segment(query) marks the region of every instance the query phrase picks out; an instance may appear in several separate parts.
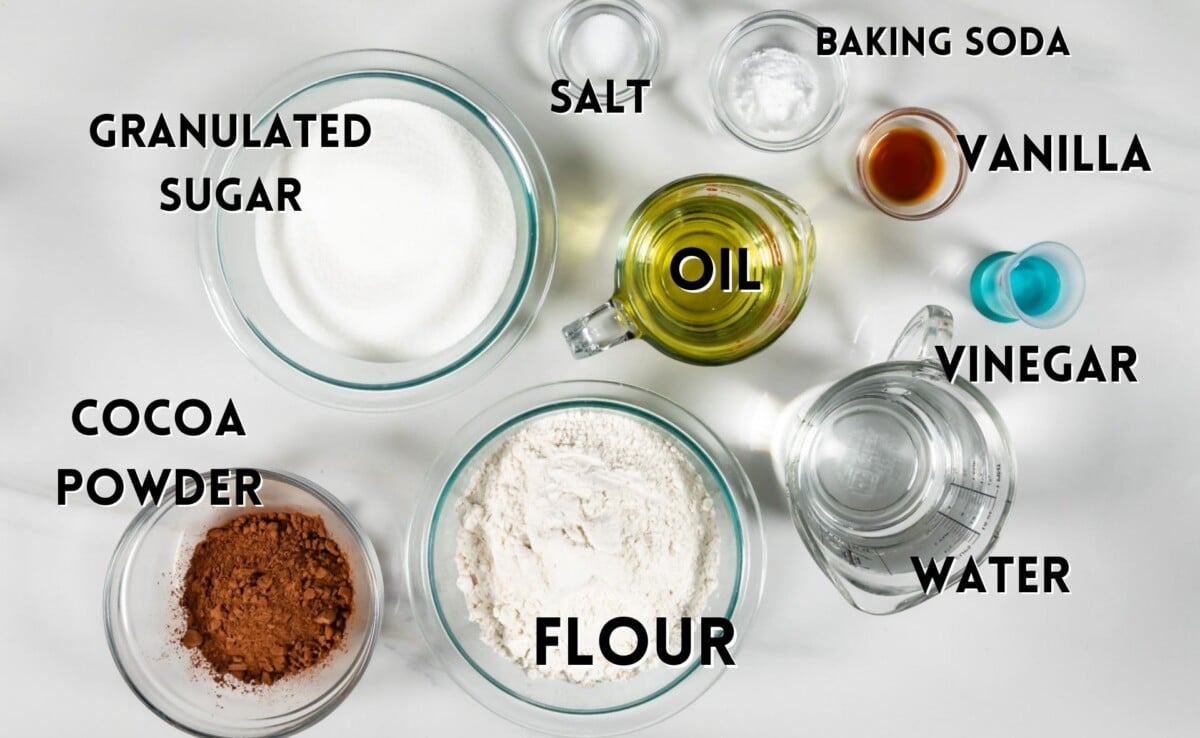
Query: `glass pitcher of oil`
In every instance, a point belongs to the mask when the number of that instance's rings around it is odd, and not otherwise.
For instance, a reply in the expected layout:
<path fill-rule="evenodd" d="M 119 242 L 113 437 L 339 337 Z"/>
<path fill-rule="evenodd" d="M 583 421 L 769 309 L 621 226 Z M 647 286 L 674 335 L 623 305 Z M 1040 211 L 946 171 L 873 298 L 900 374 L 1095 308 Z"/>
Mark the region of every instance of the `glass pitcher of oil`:
<path fill-rule="evenodd" d="M 718 365 L 740 360 L 770 345 L 790 326 L 804 304 L 810 288 L 815 248 L 814 232 L 806 211 L 784 194 L 750 180 L 720 175 L 696 175 L 669 183 L 650 195 L 632 214 L 626 226 L 617 255 L 614 295 L 605 303 L 562 330 L 575 358 L 588 357 L 632 338 L 642 338 L 664 354 L 693 364 Z"/>

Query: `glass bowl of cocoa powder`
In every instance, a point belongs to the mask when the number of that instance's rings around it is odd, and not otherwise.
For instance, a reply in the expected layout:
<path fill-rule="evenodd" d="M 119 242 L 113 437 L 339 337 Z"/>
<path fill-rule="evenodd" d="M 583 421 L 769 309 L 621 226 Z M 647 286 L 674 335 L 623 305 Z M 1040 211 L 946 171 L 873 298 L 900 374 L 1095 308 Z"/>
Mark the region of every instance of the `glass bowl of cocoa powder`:
<path fill-rule="evenodd" d="M 141 509 L 127 528 L 110 563 L 104 591 L 104 621 L 109 647 L 119 671 L 138 698 L 166 722 L 195 735 L 245 738 L 287 735 L 309 727 L 330 713 L 352 690 L 364 672 L 380 633 L 383 601 L 382 573 L 372 543 L 346 507 L 329 493 L 301 477 L 261 469 L 260 507 L 215 507 L 206 503 L 180 507 L 172 490 L 161 504 Z"/>

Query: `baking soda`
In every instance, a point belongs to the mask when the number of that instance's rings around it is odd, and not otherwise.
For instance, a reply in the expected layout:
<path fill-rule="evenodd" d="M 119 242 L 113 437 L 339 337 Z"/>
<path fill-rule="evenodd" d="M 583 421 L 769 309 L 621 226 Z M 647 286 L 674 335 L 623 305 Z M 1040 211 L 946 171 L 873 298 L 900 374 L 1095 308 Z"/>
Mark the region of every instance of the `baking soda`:
<path fill-rule="evenodd" d="M 316 342 L 340 354 L 369 361 L 396 362 L 427 358 L 449 349 L 472 334 L 498 304 L 514 264 L 517 242 L 514 202 L 498 164 L 474 135 L 445 113 L 414 101 L 366 99 L 339 106 L 330 113 L 362 113 L 371 123 L 371 140 L 361 148 L 296 148 L 274 162 L 270 176 L 294 177 L 300 181 L 302 210 L 260 214 L 256 221 L 257 250 L 265 283 L 284 315 Z"/>
<path fill-rule="evenodd" d="M 736 110 L 746 128 L 759 133 L 772 133 L 792 127 L 812 113 L 816 106 L 818 78 L 813 66 L 800 55 L 783 48 L 769 47 L 754 51 L 741 62 L 733 81 L 733 93 Z"/>

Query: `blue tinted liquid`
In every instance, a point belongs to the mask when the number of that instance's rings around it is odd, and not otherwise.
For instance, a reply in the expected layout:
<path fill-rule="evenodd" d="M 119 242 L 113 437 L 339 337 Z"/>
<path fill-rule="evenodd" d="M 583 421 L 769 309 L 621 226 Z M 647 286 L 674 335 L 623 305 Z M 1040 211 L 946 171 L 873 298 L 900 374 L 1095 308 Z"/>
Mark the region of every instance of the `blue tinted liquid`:
<path fill-rule="evenodd" d="M 1059 274 L 1053 265 L 1045 259 L 1037 256 L 1030 256 L 1020 261 L 1010 273 L 1010 281 L 1013 298 L 1022 312 L 1031 316 L 1039 316 L 1051 310 L 1058 300 L 1061 292 L 1061 282 Z"/>

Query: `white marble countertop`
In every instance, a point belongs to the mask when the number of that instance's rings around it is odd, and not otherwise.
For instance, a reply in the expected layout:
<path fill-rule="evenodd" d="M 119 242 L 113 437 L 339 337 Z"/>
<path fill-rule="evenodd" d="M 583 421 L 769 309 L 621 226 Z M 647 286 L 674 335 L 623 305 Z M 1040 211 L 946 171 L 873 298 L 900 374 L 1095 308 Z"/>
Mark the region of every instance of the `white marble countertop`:
<path fill-rule="evenodd" d="M 669 44 L 669 59 L 640 116 L 553 116 L 539 25 L 563 0 L 205 2 L 0 0 L 0 602 L 0 732 L 16 736 L 173 735 L 123 685 L 105 647 L 99 608 L 104 569 L 134 507 L 54 506 L 56 468 L 255 465 L 282 468 L 309 477 L 345 499 L 371 532 L 389 575 L 428 460 L 455 429 L 496 398 L 533 384 L 573 378 L 613 378 L 666 393 L 711 425 L 734 447 L 754 481 L 765 513 L 769 563 L 762 605 L 734 669 L 700 700 L 646 735 L 1184 735 L 1200 717 L 1196 701 L 1200 556 L 1192 523 L 1200 518 L 1194 427 L 1185 414 L 1200 409 L 1190 364 L 1200 361 L 1190 316 L 1198 313 L 1196 89 L 1192 32 L 1200 23 L 1200 6 L 1187 2 L 809 2 L 790 5 L 832 24 L 913 24 L 1061 26 L 1073 53 L 1069 59 L 967 58 L 852 59 L 850 105 L 834 135 L 812 149 L 783 154 L 756 153 L 708 126 L 705 87 L 710 55 L 726 29 L 768 3 L 727 0 L 652 2 Z M 495 90 L 522 117 L 546 155 L 558 193 L 562 229 L 558 272 L 536 326 L 509 359 L 483 382 L 449 401 L 414 411 L 372 415 L 325 409 L 276 387 L 239 355 L 210 310 L 196 270 L 194 217 L 157 210 L 159 180 L 200 173 L 201 150 L 104 151 L 89 142 L 87 124 L 96 113 L 233 111 L 280 72 L 317 55 L 364 46 L 405 49 L 440 58 Z M 993 385 L 985 388 L 1010 425 L 1021 469 L 1017 498 L 996 553 L 1065 555 L 1071 562 L 1070 595 L 946 595 L 902 615 L 878 619 L 852 611 L 824 579 L 795 532 L 745 409 L 756 399 L 782 400 L 882 357 L 908 316 L 928 301 L 953 309 L 964 342 L 1135 346 L 1139 384 Z M 817 274 L 810 302 L 793 328 L 770 350 L 734 366 L 706 370 L 674 363 L 638 343 L 577 363 L 563 347 L 558 329 L 609 295 L 615 232 L 636 201 L 668 179 L 704 170 L 754 177 L 789 193 L 810 209 L 818 235 Z M 846 194 L 839 178 L 847 138 L 865 118 L 908 103 L 934 107 L 970 131 L 1139 135 L 1155 170 L 1150 174 L 974 174 L 960 200 L 938 219 L 910 224 L 887 219 Z M 434 666 L 410 619 L 393 618 L 361 684 L 341 707 L 307 735 L 525 735 L 475 703 Z M 989 323 L 972 310 L 964 288 L 978 254 L 1045 239 L 1070 243 L 1086 264 L 1090 293 L 1076 318 L 1053 331 Z M 235 399 L 249 435 L 244 438 L 84 438 L 71 430 L 70 409 L 82 397 Z"/>

